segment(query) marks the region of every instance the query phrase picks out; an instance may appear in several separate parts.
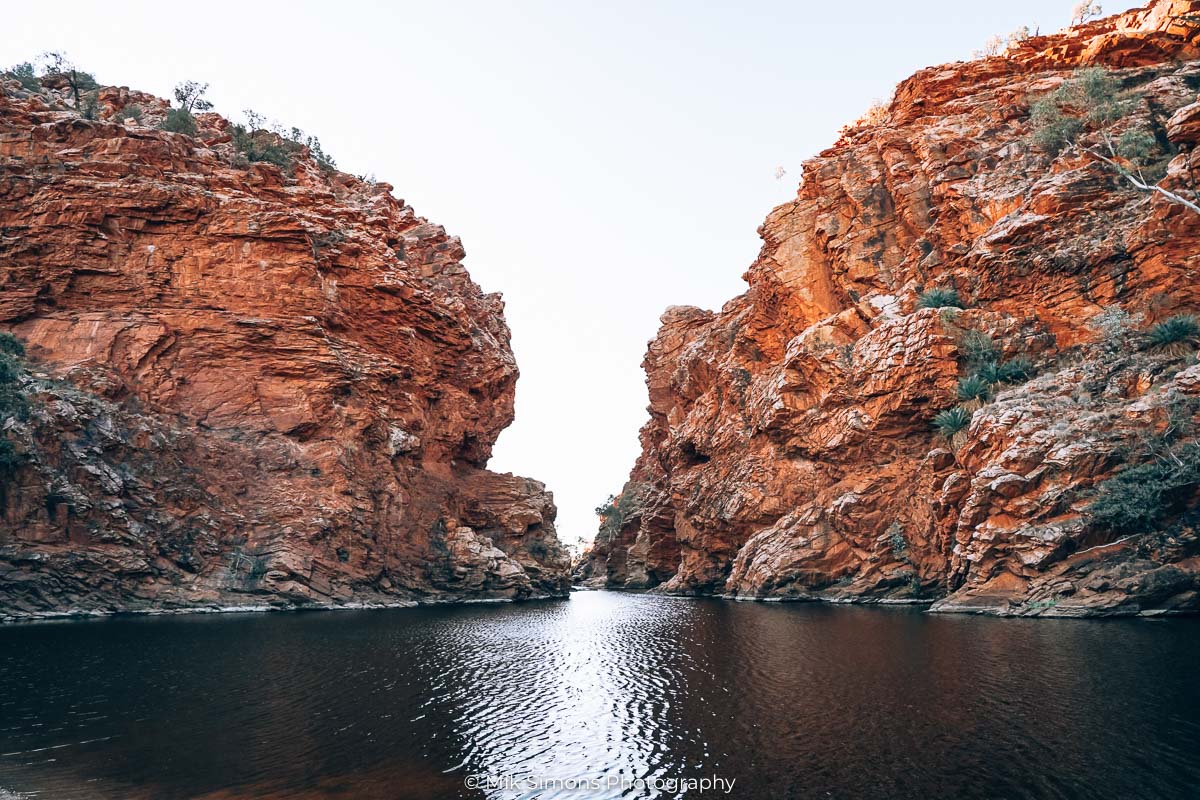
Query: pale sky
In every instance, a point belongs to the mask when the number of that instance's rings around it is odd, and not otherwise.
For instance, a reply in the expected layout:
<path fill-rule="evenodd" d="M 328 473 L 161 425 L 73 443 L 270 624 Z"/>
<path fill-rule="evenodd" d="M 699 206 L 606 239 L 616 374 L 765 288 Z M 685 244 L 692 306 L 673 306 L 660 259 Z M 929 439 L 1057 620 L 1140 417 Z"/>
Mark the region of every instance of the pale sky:
<path fill-rule="evenodd" d="M 1067 24 L 1073 0 L 785 2 L 524 2 L 220 2 L 191 3 L 105 1 L 9 4 L 0 31 L 0 66 L 31 59 L 44 50 L 62 50 L 101 81 L 171 96 L 173 84 L 186 79 L 208 82 L 216 111 L 237 120 L 246 108 L 317 135 L 343 171 L 373 175 L 396 186 L 395 194 L 464 241 L 467 268 L 486 291 L 503 291 L 518 364 L 517 421 L 501 436 L 490 468 L 540 478 L 556 493 L 561 540 L 591 539 L 597 524 L 592 509 L 622 485 L 639 451 L 637 432 L 647 417 L 642 357 L 667 305 L 718 307 L 744 289 L 740 277 L 760 250 L 756 230 L 772 207 L 794 196 L 802 161 L 834 143 L 838 129 L 920 67 L 970 57 L 990 36 L 1026 25 L 1049 33 Z"/>

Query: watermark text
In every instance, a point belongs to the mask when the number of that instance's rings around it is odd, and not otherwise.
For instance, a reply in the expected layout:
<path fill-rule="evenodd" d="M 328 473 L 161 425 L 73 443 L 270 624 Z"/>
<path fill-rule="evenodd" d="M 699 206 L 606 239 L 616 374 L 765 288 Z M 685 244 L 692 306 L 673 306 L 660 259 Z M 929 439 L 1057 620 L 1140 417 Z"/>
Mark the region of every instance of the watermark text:
<path fill-rule="evenodd" d="M 690 777 L 633 777 L 618 775 L 576 778 L 557 778 L 533 776 L 500 776 L 483 774 L 465 776 L 464 785 L 468 790 L 507 791 L 609 791 L 650 790 L 669 793 L 720 794 L 728 795 L 732 792 L 737 779 L 729 779 L 718 776 Z"/>

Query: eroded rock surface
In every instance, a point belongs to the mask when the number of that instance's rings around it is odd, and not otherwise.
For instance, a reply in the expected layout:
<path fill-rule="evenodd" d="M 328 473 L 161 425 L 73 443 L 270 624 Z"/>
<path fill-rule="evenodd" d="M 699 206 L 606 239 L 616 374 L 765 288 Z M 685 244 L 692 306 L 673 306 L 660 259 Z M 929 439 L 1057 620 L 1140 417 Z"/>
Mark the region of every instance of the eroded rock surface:
<path fill-rule="evenodd" d="M 1053 158 L 1030 145 L 1030 98 L 1048 93 L 1082 66 L 1105 65 L 1143 99 L 1131 117 L 1177 149 L 1163 185 L 1194 198 L 1199 158 L 1200 3 L 1162 0 L 1139 10 L 1021 43 L 1001 56 L 925 69 L 901 84 L 887 110 L 848 129 L 835 146 L 806 163 L 797 198 L 773 210 L 760 230 L 765 245 L 745 276 L 750 288 L 718 312 L 672 307 L 645 358 L 651 417 L 641 432 L 642 453 L 581 574 L 596 584 L 673 593 L 869 601 L 937 601 L 935 609 L 1038 615 L 1130 614 L 1197 609 L 1200 579 L 1193 496 L 1181 498 L 1158 529 L 1132 536 L 1095 525 L 1087 511 L 1097 485 L 1126 463 L 1150 457 L 1144 443 L 1178 441 L 1195 424 L 1197 380 L 1194 352 L 1147 351 L 1133 332 L 1122 348 L 1098 342 L 1096 318 L 1115 305 L 1152 322 L 1199 309 L 1200 216 L 1156 196 L 1134 191 L 1089 158 Z M 930 426 L 934 415 L 957 404 L 956 387 L 970 357 L 963 342 L 987 334 L 1005 359 L 1029 358 L 1037 377 L 1003 389 L 974 413 L 967 431 L 947 441 Z M 931 287 L 954 287 L 969 309 L 918 309 L 918 294 Z"/>
<path fill-rule="evenodd" d="M 512 421 L 516 370 L 499 295 L 483 293 L 463 269 L 460 241 L 391 196 L 392 187 L 324 169 L 304 151 L 295 159 L 294 173 L 267 163 L 248 163 L 234 151 L 227 121 L 214 114 L 198 114 L 199 138 L 157 130 L 167 103 L 128 89 L 102 88 L 95 121 L 82 119 L 63 90 L 29 93 L 13 80 L 0 90 L 0 325 L 26 342 L 30 374 L 23 379 L 32 412 L 5 432 L 23 458 L 0 492 L 0 615 L 214 606 L 386 603 L 473 598 L 516 598 L 566 593 L 568 558 L 555 537 L 553 499 L 539 482 L 485 471 L 496 435 Z M 142 108 L 142 122 L 119 120 L 132 103 Z"/>

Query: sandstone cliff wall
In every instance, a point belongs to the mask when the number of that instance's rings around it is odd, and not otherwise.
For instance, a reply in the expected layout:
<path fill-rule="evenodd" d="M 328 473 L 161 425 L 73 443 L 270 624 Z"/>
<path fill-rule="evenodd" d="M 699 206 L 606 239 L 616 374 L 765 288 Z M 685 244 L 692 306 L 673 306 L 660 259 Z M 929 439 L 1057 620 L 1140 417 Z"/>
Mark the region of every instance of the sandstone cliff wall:
<path fill-rule="evenodd" d="M 1160 198 L 1128 189 L 1116 175 L 1077 155 L 1050 156 L 1029 145 L 1030 99 L 1051 91 L 1083 66 L 1104 65 L 1141 98 L 1129 121 L 1151 129 L 1164 147 L 1177 148 L 1164 184 L 1192 197 L 1200 161 L 1196 98 L 1200 83 L 1200 3 L 1162 0 L 1139 10 L 1023 42 L 1003 55 L 925 69 L 902 83 L 888 109 L 851 127 L 833 147 L 806 163 L 796 199 L 773 210 L 760 230 L 764 248 L 745 276 L 750 288 L 716 313 L 693 308 L 670 308 L 645 358 L 651 417 L 641 432 L 642 453 L 580 576 L 599 584 L 686 594 L 938 602 L 935 609 L 1030 614 L 1099 614 L 1196 609 L 1200 561 L 1191 524 L 1195 499 L 1183 498 L 1158 529 L 1133 536 L 1094 525 L 1087 510 L 1097 484 L 1140 456 L 1145 440 L 1166 441 L 1194 425 L 1200 381 L 1194 354 L 1149 352 L 1131 338 L 1126 348 L 1105 349 L 1090 324 L 1109 306 L 1144 315 L 1145 324 L 1200 308 L 1196 277 L 1200 216 Z M 952 442 L 932 430 L 932 417 L 955 404 L 970 332 L 990 336 L 1004 358 L 1029 358 L 1037 377 L 999 390 Z M 968 303 L 965 311 L 917 309 L 918 294 L 931 287 L 953 287 Z"/>
<path fill-rule="evenodd" d="M 230 124 L 215 114 L 200 114 L 197 138 L 156 129 L 169 106 L 155 97 L 114 87 L 99 90 L 96 121 L 81 118 L 63 86 L 30 93 L 11 80 L 0 90 L 0 325 L 27 343 L 29 418 L 4 423 L 21 461 L 0 487 L 0 615 L 231 605 L 326 605 L 564 594 L 567 559 L 555 536 L 553 500 L 540 482 L 484 470 L 495 438 L 511 422 L 517 375 L 499 295 L 482 293 L 464 270 L 461 242 L 393 197 L 390 187 L 325 169 L 302 149 L 290 169 L 244 160 L 230 140 Z M 134 103 L 142 109 L 142 122 L 118 121 Z"/>

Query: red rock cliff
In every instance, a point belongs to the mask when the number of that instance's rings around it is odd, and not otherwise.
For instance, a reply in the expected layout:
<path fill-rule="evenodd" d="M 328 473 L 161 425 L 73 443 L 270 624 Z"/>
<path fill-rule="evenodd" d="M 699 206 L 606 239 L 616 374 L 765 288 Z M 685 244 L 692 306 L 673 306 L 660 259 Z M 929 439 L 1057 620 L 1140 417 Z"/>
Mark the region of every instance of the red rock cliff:
<path fill-rule="evenodd" d="M 555 538 L 553 501 L 540 482 L 484 470 L 497 434 L 512 421 L 516 368 L 499 295 L 482 293 L 463 268 L 461 243 L 393 197 L 389 186 L 322 169 L 303 149 L 294 157 L 294 172 L 238 157 L 225 119 L 200 113 L 198 138 L 155 129 L 168 107 L 162 100 L 124 89 L 100 89 L 95 122 L 77 114 L 64 87 L 31 92 L 9 80 L 0 94 L 0 324 L 27 344 L 29 415 L 4 424 L 20 463 L 0 488 L 0 615 L 224 605 L 325 605 L 563 594 L 568 557 Z M 142 123 L 118 121 L 135 102 L 142 110 Z"/>
<path fill-rule="evenodd" d="M 1132 119 L 1146 125 L 1175 156 L 1163 185 L 1191 198 L 1200 161 L 1197 95 L 1200 81 L 1200 3 L 1165 0 L 1132 12 L 1020 43 L 1001 56 L 925 69 L 901 84 L 887 110 L 849 129 L 835 146 L 806 163 L 797 198 L 773 210 L 760 230 L 763 250 L 745 276 L 750 289 L 716 313 L 693 308 L 670 308 L 645 358 L 651 417 L 640 434 L 643 450 L 583 572 L 605 586 L 762 598 L 911 601 L 938 599 L 937 609 L 1029 614 L 1099 614 L 1196 609 L 1200 567 L 1191 518 L 1196 499 L 1181 498 L 1154 531 L 1137 535 L 1097 528 L 1087 510 L 1099 483 L 1138 458 L 1142 442 L 1166 440 L 1194 424 L 1200 380 L 1193 352 L 1167 355 L 1139 347 L 1140 333 L 1115 350 L 1097 341 L 1096 318 L 1108 306 L 1144 315 L 1146 324 L 1200 308 L 1196 277 L 1200 214 L 1129 187 L 1091 160 L 1069 153 L 1054 159 L 1030 145 L 1030 98 L 1046 94 L 1087 64 L 1105 66 L 1140 98 Z M 998 391 L 951 443 L 933 432 L 931 418 L 954 405 L 970 332 L 989 337 L 1004 358 L 1029 358 L 1037 376 Z M 918 293 L 931 287 L 953 287 L 967 302 L 967 310 L 917 308 Z"/>

